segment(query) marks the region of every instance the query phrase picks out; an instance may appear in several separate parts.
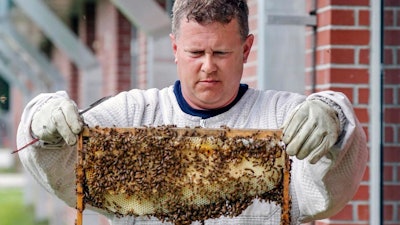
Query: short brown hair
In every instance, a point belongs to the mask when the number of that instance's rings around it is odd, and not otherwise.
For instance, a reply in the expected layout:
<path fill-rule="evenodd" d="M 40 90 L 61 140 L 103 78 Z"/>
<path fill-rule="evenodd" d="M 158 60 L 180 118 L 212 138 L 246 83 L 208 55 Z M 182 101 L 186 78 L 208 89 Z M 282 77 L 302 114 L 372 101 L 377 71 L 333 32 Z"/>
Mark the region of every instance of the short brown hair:
<path fill-rule="evenodd" d="M 218 22 L 223 24 L 227 24 L 233 19 L 237 19 L 239 25 L 240 33 L 242 40 L 245 40 L 249 34 L 248 17 L 249 12 L 247 2 L 246 0 L 175 0 L 172 13 L 172 32 L 175 36 L 179 35 L 180 22 L 185 16 L 188 21 L 193 20 L 201 24 L 206 24 L 214 22 Z"/>

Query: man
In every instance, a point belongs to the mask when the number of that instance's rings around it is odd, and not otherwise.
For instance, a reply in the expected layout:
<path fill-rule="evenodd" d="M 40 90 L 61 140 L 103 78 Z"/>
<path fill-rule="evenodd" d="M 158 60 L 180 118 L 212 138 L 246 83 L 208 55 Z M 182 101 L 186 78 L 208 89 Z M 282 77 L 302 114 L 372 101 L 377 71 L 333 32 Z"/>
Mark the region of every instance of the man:
<path fill-rule="evenodd" d="M 291 185 L 292 205 L 292 225 L 333 216 L 352 198 L 357 189 L 365 168 L 367 159 L 367 151 L 365 135 L 352 109 L 351 103 L 343 94 L 330 91 L 322 92 L 306 96 L 285 92 L 255 90 L 240 82 L 243 71 L 243 65 L 247 60 L 255 37 L 249 33 L 247 4 L 245 0 L 209 0 L 205 1 L 183 0 L 176 0 L 173 9 L 171 42 L 176 61 L 179 80 L 172 86 L 163 89 L 133 90 L 121 93 L 84 114 L 83 119 L 89 126 L 105 126 L 128 127 L 168 125 L 215 128 L 219 127 L 272 129 L 283 128 L 284 135 L 283 139 L 293 160 Z M 33 99 L 26 107 L 18 131 L 18 147 L 28 143 L 35 138 L 39 138 L 40 142 L 19 153 L 22 162 L 40 184 L 71 206 L 75 207 L 75 179 L 74 168 L 76 157 L 76 135 L 82 130 L 82 119 L 78 113 L 75 103 L 70 100 L 65 92 L 58 92 L 53 94 L 42 94 Z M 255 200 L 239 217 L 230 218 L 207 219 L 204 224 L 277 224 L 280 219 L 280 206 Z M 126 217 L 120 218 L 107 214 L 114 224 L 162 224 L 155 218 L 140 218 Z"/>

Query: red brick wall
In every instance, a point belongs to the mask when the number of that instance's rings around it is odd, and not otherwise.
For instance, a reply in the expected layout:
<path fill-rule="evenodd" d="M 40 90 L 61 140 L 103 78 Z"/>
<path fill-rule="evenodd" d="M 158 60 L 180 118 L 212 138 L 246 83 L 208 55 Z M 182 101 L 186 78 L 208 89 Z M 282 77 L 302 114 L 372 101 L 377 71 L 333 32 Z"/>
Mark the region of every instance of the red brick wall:
<path fill-rule="evenodd" d="M 400 224 L 400 98 L 400 12 L 400 1 L 392 0 L 384 0 L 384 36 L 383 40 L 384 44 L 384 93 L 383 97 L 384 107 L 383 111 L 384 137 L 384 196 L 384 219 L 387 224 Z"/>
<path fill-rule="evenodd" d="M 356 114 L 367 132 L 369 119 L 368 114 L 368 109 L 369 63 L 368 59 L 370 39 L 369 20 L 369 0 L 341 1 L 335 1 L 317 1 L 317 28 L 316 33 L 317 37 L 316 60 L 316 71 L 315 84 L 316 91 L 327 90 L 327 89 L 344 92 L 353 104 Z M 365 176 L 361 185 L 353 200 L 346 205 L 340 213 L 323 222 L 314 222 L 318 225 L 327 224 L 368 224 L 369 215 L 367 211 L 369 195 L 368 176 Z M 307 37 L 308 42 L 306 46 L 311 47 L 311 36 Z M 313 85 L 309 83 L 313 80 L 309 77 L 307 81 L 311 88 Z M 313 52 L 309 52 L 306 58 L 310 59 Z M 311 60 L 307 60 L 308 64 L 307 67 L 311 66 Z"/>
<path fill-rule="evenodd" d="M 369 12 L 371 0 L 360 0 L 348 1 L 332 0 L 330 1 L 318 1 L 317 54 L 316 60 L 317 66 L 316 86 L 318 91 L 328 89 L 344 92 L 351 100 L 355 108 L 356 113 L 366 132 L 368 134 L 369 113 L 368 115 L 369 91 L 370 85 L 380 85 L 378 84 L 370 84 L 369 76 L 370 18 Z M 400 175 L 400 151 L 399 136 L 400 110 L 399 104 L 400 84 L 399 48 L 400 42 L 400 33 L 399 29 L 400 23 L 400 1 L 385 0 L 385 6 L 384 59 L 385 57 L 384 74 L 384 131 L 384 214 L 384 224 L 400 224 Z M 362 183 L 357 193 L 353 199 L 341 212 L 324 222 L 316 222 L 315 225 L 330 224 L 369 224 L 369 172 L 368 168 Z M 307 67 L 311 66 L 311 55 L 307 54 Z M 311 40 L 309 36 L 307 46 L 311 47 Z M 311 81 L 308 73 L 308 83 Z"/>

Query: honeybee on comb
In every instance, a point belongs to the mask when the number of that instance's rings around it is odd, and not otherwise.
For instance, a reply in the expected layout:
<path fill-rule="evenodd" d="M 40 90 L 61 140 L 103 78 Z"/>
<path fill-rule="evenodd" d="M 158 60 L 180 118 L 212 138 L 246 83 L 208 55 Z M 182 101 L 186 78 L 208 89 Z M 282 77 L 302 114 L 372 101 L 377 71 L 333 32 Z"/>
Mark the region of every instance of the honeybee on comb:
<path fill-rule="evenodd" d="M 83 205 L 87 204 L 120 216 L 153 216 L 163 221 L 171 222 L 176 225 L 185 225 L 197 221 L 203 222 L 208 219 L 224 216 L 234 217 L 240 215 L 251 203 L 253 199 L 276 202 L 282 206 L 281 224 L 290 224 L 290 218 L 283 218 L 290 210 L 290 199 L 288 195 L 288 182 L 283 182 L 290 169 L 290 165 L 280 141 L 280 131 L 238 130 L 227 128 L 216 129 L 194 128 L 180 128 L 167 126 L 127 128 L 85 128 L 81 135 L 78 151 L 77 178 L 78 183 L 77 194 L 78 216 L 80 222 Z"/>
<path fill-rule="evenodd" d="M 7 97 L 3 96 L 0 96 L 0 103 L 5 104 L 7 100 Z"/>

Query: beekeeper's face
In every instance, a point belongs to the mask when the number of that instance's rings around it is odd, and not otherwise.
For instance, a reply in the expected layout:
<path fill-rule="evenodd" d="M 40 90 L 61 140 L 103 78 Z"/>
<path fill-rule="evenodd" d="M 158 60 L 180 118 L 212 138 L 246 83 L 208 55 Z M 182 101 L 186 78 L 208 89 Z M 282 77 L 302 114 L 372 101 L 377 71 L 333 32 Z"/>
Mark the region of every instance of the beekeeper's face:
<path fill-rule="evenodd" d="M 243 65 L 247 60 L 253 42 L 254 36 L 250 35 L 243 41 L 240 36 L 239 27 L 236 18 L 227 24 L 223 24 L 216 22 L 204 25 L 195 22 L 182 19 L 178 38 L 171 34 L 171 40 L 177 66 L 178 75 L 181 82 L 182 92 L 185 99 L 193 108 L 200 109 L 214 109 L 224 107 L 234 100 L 238 92 L 239 86 L 243 71 Z"/>

